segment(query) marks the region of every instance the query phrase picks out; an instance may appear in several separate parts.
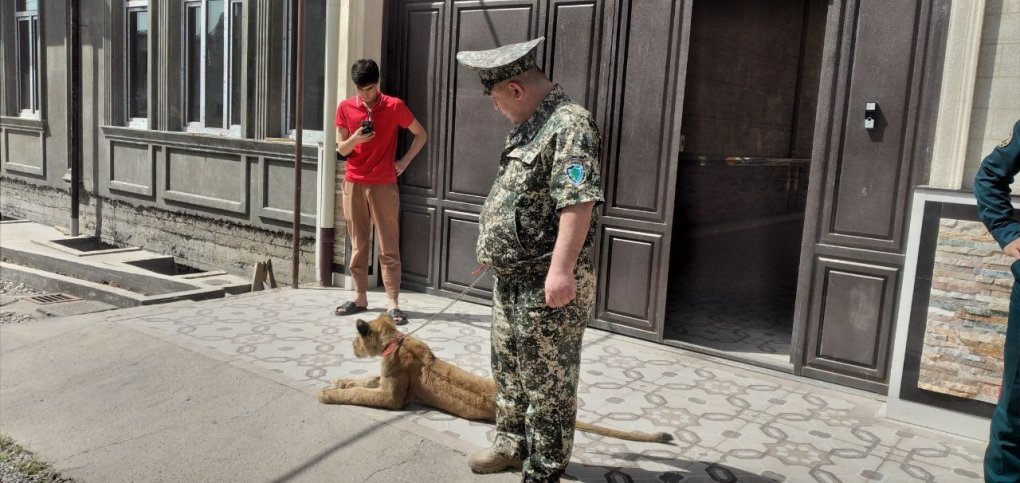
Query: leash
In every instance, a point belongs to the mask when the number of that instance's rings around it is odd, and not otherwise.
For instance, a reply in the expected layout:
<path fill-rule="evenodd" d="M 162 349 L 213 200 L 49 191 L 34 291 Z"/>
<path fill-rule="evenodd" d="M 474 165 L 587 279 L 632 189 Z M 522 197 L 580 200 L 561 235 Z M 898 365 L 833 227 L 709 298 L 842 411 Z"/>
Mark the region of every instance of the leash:
<path fill-rule="evenodd" d="M 475 287 L 478 282 L 483 276 L 487 274 L 489 268 L 487 265 L 482 271 L 468 287 L 461 291 L 459 295 L 450 302 L 438 312 L 431 317 L 423 324 L 419 327 L 403 334 L 404 337 L 408 336 L 420 330 L 435 320 L 438 316 L 442 314 L 457 302 L 461 301 L 466 294 Z"/>

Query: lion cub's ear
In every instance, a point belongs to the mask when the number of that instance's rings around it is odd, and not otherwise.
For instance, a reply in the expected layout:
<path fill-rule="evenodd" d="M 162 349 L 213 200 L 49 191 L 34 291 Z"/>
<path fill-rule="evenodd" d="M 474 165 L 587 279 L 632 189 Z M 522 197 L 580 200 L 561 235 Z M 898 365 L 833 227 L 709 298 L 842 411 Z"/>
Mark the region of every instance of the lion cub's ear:
<path fill-rule="evenodd" d="M 356 327 L 359 333 L 362 337 L 366 337 L 370 336 L 372 332 L 370 327 L 368 323 L 363 320 L 359 319 L 356 322 Z"/>

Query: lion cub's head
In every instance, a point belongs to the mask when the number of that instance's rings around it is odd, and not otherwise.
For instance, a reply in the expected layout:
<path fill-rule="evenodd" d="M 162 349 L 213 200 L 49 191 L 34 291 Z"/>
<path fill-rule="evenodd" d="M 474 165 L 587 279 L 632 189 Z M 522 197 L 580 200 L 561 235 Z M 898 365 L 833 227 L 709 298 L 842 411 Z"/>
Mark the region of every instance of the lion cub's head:
<path fill-rule="evenodd" d="M 354 351 L 356 356 L 360 358 L 374 357 L 379 355 L 385 348 L 388 343 L 399 333 L 392 318 L 387 314 L 383 313 L 373 320 L 369 322 L 359 319 L 356 322 L 356 326 L 358 335 L 353 342 Z"/>

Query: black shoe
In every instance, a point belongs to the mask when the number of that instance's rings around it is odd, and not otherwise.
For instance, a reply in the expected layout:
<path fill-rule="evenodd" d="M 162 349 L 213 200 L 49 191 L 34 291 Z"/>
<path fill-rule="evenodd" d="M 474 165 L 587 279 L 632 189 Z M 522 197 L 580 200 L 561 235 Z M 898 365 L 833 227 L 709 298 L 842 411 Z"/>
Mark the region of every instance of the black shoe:
<path fill-rule="evenodd" d="M 394 308 L 387 311 L 387 312 L 394 321 L 397 326 L 407 325 L 408 319 L 405 313 L 398 308 Z"/>
<path fill-rule="evenodd" d="M 367 306 L 363 307 L 362 306 L 358 306 L 352 301 L 348 301 L 335 308 L 335 315 L 342 316 L 353 315 L 367 310 Z"/>

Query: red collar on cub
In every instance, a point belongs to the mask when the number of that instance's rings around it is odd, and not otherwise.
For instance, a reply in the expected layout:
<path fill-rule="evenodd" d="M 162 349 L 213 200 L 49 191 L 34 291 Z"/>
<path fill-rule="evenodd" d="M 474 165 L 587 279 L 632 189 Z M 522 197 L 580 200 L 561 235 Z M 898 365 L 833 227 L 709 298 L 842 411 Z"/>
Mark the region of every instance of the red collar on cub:
<path fill-rule="evenodd" d="M 402 345 L 405 337 L 403 333 L 399 333 L 398 336 L 391 340 L 381 354 L 382 357 L 388 356 L 395 351 L 398 347 Z"/>

